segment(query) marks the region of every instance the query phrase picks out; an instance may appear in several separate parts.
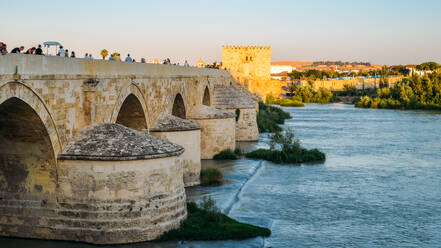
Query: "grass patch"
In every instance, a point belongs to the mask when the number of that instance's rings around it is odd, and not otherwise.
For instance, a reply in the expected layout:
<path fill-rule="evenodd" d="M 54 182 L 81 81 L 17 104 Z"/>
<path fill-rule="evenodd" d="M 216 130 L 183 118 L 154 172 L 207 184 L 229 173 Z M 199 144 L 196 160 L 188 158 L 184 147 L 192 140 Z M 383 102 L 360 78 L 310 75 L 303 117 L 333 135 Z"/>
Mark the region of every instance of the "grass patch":
<path fill-rule="evenodd" d="M 223 150 L 217 154 L 213 156 L 213 159 L 216 160 L 227 160 L 225 159 L 233 160 L 238 159 L 237 155 L 234 150 L 233 152 L 231 149 L 227 149 Z"/>
<path fill-rule="evenodd" d="M 202 169 L 200 174 L 201 184 L 203 186 L 214 186 L 221 185 L 223 181 L 223 174 L 219 169 L 215 168 L 205 168 L 207 169 Z"/>
<path fill-rule="evenodd" d="M 316 149 L 307 150 L 302 148 L 299 152 L 294 154 L 285 152 L 280 150 L 260 149 L 252 151 L 246 154 L 246 158 L 262 159 L 276 163 L 300 163 L 315 162 L 324 161 L 326 158 L 325 154 L 320 151 Z"/>
<path fill-rule="evenodd" d="M 157 240 L 159 241 L 188 240 L 220 240 L 243 239 L 252 238 L 260 236 L 266 237 L 271 235 L 271 231 L 267 228 L 260 227 L 249 224 L 239 222 L 221 213 L 214 205 L 214 201 L 209 198 L 204 200 L 199 206 L 194 203 L 187 203 L 188 217 L 181 225 L 179 229 L 172 230 L 165 233 Z"/>
<path fill-rule="evenodd" d="M 257 121 L 259 132 L 263 133 L 268 132 L 279 132 L 283 129 L 278 125 L 284 124 L 284 120 L 291 118 L 290 114 L 284 111 L 280 108 L 264 104 L 263 102 L 259 102 L 259 111 L 257 117 Z"/>
<path fill-rule="evenodd" d="M 266 104 L 274 104 L 282 106 L 291 107 L 302 107 L 306 106 L 302 102 L 301 100 L 295 99 L 283 98 L 279 98 L 277 99 L 270 96 L 266 99 Z"/>
<path fill-rule="evenodd" d="M 305 105 L 305 104 L 299 101 L 288 99 L 279 99 L 277 102 L 278 105 L 288 107 L 304 107 Z"/>
<path fill-rule="evenodd" d="M 270 149 L 260 149 L 246 153 L 246 158 L 262 159 L 274 162 L 275 163 L 297 163 L 318 162 L 326 160 L 326 155 L 317 149 L 313 149 L 309 150 L 301 147 L 299 139 L 295 139 L 295 132 L 289 128 L 282 133 L 278 132 L 268 137 L 270 138 Z"/>

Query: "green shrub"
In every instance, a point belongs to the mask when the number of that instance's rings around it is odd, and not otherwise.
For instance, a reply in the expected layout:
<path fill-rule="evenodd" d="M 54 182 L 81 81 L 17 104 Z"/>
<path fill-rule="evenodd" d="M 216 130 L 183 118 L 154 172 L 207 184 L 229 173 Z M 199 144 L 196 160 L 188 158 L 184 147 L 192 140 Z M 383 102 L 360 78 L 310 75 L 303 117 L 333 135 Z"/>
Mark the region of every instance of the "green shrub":
<path fill-rule="evenodd" d="M 209 198 L 204 200 L 199 206 L 194 203 L 188 203 L 187 206 L 188 214 L 187 219 L 183 221 L 179 229 L 171 230 L 163 234 L 157 241 L 185 240 L 220 240 L 243 239 L 252 238 L 260 236 L 267 237 L 271 235 L 271 231 L 267 228 L 260 227 L 249 224 L 239 222 L 221 213 L 216 207 L 213 200 Z"/>
<path fill-rule="evenodd" d="M 230 149 L 227 149 L 223 150 L 217 154 L 213 156 L 213 159 L 218 160 L 224 160 L 228 159 L 231 160 L 238 159 L 238 158 L 235 152 L 234 152 Z"/>
<path fill-rule="evenodd" d="M 259 102 L 259 111 L 257 117 L 257 122 L 258 128 L 260 133 L 269 132 L 277 132 L 282 130 L 279 124 L 284 124 L 285 119 L 287 119 L 291 118 L 290 114 L 277 107 L 264 104 L 263 102 Z"/>
<path fill-rule="evenodd" d="M 250 152 L 246 154 L 246 158 L 262 159 L 276 163 L 298 163 L 317 162 L 324 161 L 326 158 L 325 154 L 317 149 L 313 149 L 309 150 L 301 148 L 300 152 L 296 153 L 287 153 L 283 151 L 279 150 L 259 149 Z"/>
<path fill-rule="evenodd" d="M 234 153 L 238 156 L 242 156 L 243 155 L 243 151 L 238 147 L 236 149 L 235 147 Z"/>
<path fill-rule="evenodd" d="M 214 186 L 221 185 L 223 181 L 223 174 L 219 169 L 215 168 L 205 168 L 207 169 L 202 169 L 200 174 L 201 184 L 203 186 Z"/>
<path fill-rule="evenodd" d="M 260 149 L 247 153 L 246 157 L 250 158 L 261 159 L 267 160 L 276 163 L 301 163 L 310 162 L 325 161 L 325 154 L 316 149 L 309 150 L 301 147 L 299 139 L 295 139 L 295 134 L 292 129 L 288 128 L 284 133 L 278 132 L 270 136 L 270 149 Z M 280 150 L 276 149 L 280 147 Z"/>

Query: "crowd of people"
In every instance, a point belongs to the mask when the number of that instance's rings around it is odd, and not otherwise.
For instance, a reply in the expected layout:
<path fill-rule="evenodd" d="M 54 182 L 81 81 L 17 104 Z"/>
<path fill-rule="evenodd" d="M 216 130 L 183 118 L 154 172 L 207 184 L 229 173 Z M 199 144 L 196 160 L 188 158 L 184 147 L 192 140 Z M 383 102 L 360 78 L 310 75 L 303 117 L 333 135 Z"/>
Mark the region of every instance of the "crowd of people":
<path fill-rule="evenodd" d="M 12 49 L 10 53 L 13 54 L 24 54 L 41 55 L 45 55 L 42 48 L 41 44 L 40 43 L 37 47 L 33 47 L 29 48 L 24 52 L 25 49 L 24 46 L 17 47 Z M 70 57 L 75 58 L 76 56 L 74 51 L 72 51 L 69 55 L 69 53 L 68 49 L 64 49 L 62 45 L 61 47 L 60 45 L 58 53 L 55 55 L 62 57 Z M 3 55 L 8 54 L 7 44 L 3 42 L 0 42 L 0 54 Z"/>
<path fill-rule="evenodd" d="M 44 55 L 43 52 L 41 45 L 36 46 L 38 47 L 32 47 L 28 49 L 24 52 L 24 46 L 17 47 L 13 49 L 12 49 L 10 53 L 16 53 L 31 54 L 40 55 Z M 7 54 L 8 52 L 7 48 L 7 44 L 3 42 L 0 42 L 0 54 L 3 55 Z"/>
<path fill-rule="evenodd" d="M 10 53 L 21 54 L 45 55 L 49 55 L 43 53 L 43 50 L 41 44 L 36 47 L 32 47 L 26 50 L 24 46 L 17 47 L 12 49 Z M 69 50 L 60 45 L 56 56 L 65 57 L 76 58 L 76 55 L 74 51 L 69 52 Z M 108 60 L 113 61 L 122 61 L 120 54 L 115 52 L 109 56 Z M 7 46 L 5 42 L 0 42 L 0 54 L 3 55 L 8 54 Z M 174 65 L 181 65 L 178 63 L 174 63 L 172 64 L 170 58 L 164 59 L 162 64 Z M 128 53 L 124 61 L 127 62 L 136 62 L 135 59 L 130 56 Z M 86 53 L 83 59 L 88 59 L 92 60 L 94 59 L 91 53 Z M 186 59 L 183 66 L 188 67 L 190 66 Z M 145 58 L 141 58 L 141 63 L 146 63 Z M 105 56 L 103 54 L 103 61 L 107 56 L 107 49 Z"/>

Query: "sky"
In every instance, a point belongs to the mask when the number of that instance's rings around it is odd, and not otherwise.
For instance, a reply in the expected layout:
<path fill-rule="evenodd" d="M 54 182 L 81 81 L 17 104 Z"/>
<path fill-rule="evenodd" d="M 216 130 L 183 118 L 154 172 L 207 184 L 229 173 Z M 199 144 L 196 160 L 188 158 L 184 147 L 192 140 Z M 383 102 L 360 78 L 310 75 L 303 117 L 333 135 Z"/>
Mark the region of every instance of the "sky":
<path fill-rule="evenodd" d="M 184 1 L 110 0 L 81 0 L 67 1 L 41 0 L 37 1 L 25 0 L 0 0 L 0 4 L 5 8 L 1 15 L 0 41 L 7 43 L 9 50 L 20 45 L 30 47 L 51 40 L 58 41 L 71 51 L 75 51 L 78 57 L 83 57 L 85 53 L 92 53 L 96 59 L 102 49 L 121 53 L 123 59 L 129 52 L 138 62 L 142 56 L 148 60 L 170 58 L 172 63 L 187 60 L 194 65 L 200 58 L 207 62 L 221 61 L 221 45 L 263 45 L 272 47 L 272 61 L 292 60 L 301 61 L 337 60 L 370 62 L 376 64 L 415 64 L 427 61 L 441 62 L 441 0 L 327 0 L 267 0 L 228 0 L 204 1 L 188 0 Z"/>

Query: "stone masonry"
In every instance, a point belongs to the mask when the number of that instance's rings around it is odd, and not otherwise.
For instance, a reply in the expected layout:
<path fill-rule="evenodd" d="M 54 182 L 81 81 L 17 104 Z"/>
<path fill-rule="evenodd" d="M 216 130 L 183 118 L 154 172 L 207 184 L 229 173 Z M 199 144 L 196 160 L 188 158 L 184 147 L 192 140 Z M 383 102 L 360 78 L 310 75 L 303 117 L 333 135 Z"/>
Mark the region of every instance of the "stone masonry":
<path fill-rule="evenodd" d="M 192 139 L 201 141 L 201 158 L 208 158 L 226 148 L 235 149 L 235 114 L 204 105 L 212 105 L 215 85 L 235 86 L 239 85 L 227 70 L 222 70 L 163 65 L 15 54 L 0 56 L 0 235 L 34 238 L 74 240 L 101 244 L 128 243 L 154 239 L 165 231 L 176 227 L 186 217 L 184 179 L 185 152 L 183 147 L 147 135 L 161 114 L 178 114 L 199 124 L 202 130 L 189 130 Z M 194 155 L 197 147 L 187 149 Z M 166 140 L 172 140 L 171 136 L 162 136 Z M 196 171 L 190 181 L 198 177 Z M 176 143 L 184 137 L 177 137 Z"/>

